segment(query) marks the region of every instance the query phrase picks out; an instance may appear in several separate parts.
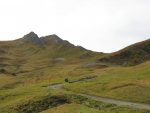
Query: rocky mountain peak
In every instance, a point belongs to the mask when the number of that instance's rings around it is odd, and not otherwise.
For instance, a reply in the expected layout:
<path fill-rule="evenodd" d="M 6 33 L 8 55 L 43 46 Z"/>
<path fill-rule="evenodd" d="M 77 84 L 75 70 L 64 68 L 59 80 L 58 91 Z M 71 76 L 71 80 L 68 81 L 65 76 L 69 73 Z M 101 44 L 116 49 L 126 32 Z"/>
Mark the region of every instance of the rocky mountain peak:
<path fill-rule="evenodd" d="M 65 41 L 63 40 L 56 35 L 54 34 L 52 35 L 51 35 L 39 38 L 45 43 L 48 44 L 61 44 Z"/>
<path fill-rule="evenodd" d="M 32 39 L 39 38 L 38 35 L 33 32 L 31 32 L 25 35 L 24 36 L 23 38 L 26 39 Z"/>
<path fill-rule="evenodd" d="M 22 39 L 23 41 L 32 43 L 37 45 L 41 45 L 42 43 L 42 42 L 38 36 L 38 35 L 33 32 L 31 32 L 25 35 L 24 36 Z"/>

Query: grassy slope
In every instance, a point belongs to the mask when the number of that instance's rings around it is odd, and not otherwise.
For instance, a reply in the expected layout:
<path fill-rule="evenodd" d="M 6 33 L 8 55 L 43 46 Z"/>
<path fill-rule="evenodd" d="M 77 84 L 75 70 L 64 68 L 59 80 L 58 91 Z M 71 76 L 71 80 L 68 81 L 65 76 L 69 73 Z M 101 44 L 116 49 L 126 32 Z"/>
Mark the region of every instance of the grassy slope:
<path fill-rule="evenodd" d="M 102 58 L 99 59 L 100 62 L 110 63 L 119 65 L 130 66 L 139 64 L 150 60 L 150 39 L 146 40 L 142 42 L 137 43 L 127 47 L 119 51 L 115 52 L 111 54 L 106 57 Z"/>
<path fill-rule="evenodd" d="M 12 87 L 3 87 L 0 91 L 0 96 L 2 101 L 0 102 L 0 106 L 1 110 L 11 111 L 13 111 L 8 108 L 11 106 L 16 106 L 24 103 L 27 101 L 35 101 L 36 99 L 40 99 L 47 95 L 52 93 L 54 91 L 41 86 L 44 86 L 50 83 L 64 82 L 64 78 L 66 77 L 70 77 L 70 79 L 77 79 L 89 74 L 90 75 L 98 75 L 98 78 L 96 78 L 90 81 L 80 82 L 78 83 L 68 84 L 64 87 L 72 91 L 76 92 L 80 92 L 87 93 L 100 96 L 106 96 L 106 97 L 119 99 L 131 101 L 135 101 L 149 104 L 150 88 L 149 90 L 150 82 L 150 78 L 149 74 L 150 72 L 149 68 L 150 66 L 150 62 L 149 62 L 133 67 L 113 67 L 102 69 L 98 69 L 90 70 L 89 72 L 89 68 L 86 68 L 76 69 L 73 75 L 67 75 L 68 71 L 73 70 L 71 69 L 77 68 L 75 67 L 79 65 L 66 65 L 69 67 L 55 67 L 46 73 L 48 73 L 51 75 L 46 75 L 42 78 L 34 81 L 34 77 L 29 79 L 29 75 L 27 78 L 23 76 L 13 77 L 4 75 L 0 77 L 1 82 L 2 81 L 7 79 L 9 83 L 3 82 L 1 84 Z M 134 110 L 125 108 L 116 108 L 112 110 L 111 108 L 111 110 L 107 108 L 104 112 L 113 113 L 117 113 L 117 111 L 121 111 L 127 113 L 132 113 L 133 111 L 138 113 L 139 111 Z M 68 112 L 76 108 L 72 105 L 74 105 L 77 103 L 73 103 L 70 105 L 63 105 L 60 107 L 58 107 L 58 113 L 60 109 L 61 110 Z M 89 110 L 90 111 L 97 112 L 97 110 L 93 108 L 92 109 L 87 107 L 83 105 L 79 105 L 80 109 L 79 108 L 79 112 L 80 110 L 84 112 Z M 24 84 L 16 85 L 12 86 L 12 84 L 8 85 L 13 81 L 17 81 L 17 79 L 20 80 L 25 79 L 25 83 Z M 63 91 L 59 91 L 58 94 L 62 94 Z M 56 77 L 51 77 L 54 73 Z M 56 109 L 56 108 L 49 110 L 52 111 Z M 140 111 L 140 113 L 144 113 L 144 111 Z M 59 69 L 59 73 L 56 74 L 56 73 Z M 47 81 L 48 76 L 49 78 Z M 68 93 L 68 90 L 67 92 L 64 93 Z M 79 74 L 82 73 L 81 75 Z M 29 80 L 26 79 L 28 78 Z M 69 111 L 66 110 L 68 109 Z"/>
<path fill-rule="evenodd" d="M 60 97 L 64 95 L 68 95 L 73 94 L 72 92 L 64 91 L 65 90 L 56 91 L 42 87 L 44 84 L 44 83 L 42 84 L 37 84 L 22 86 L 12 89 L 6 89 L 2 91 L 4 92 L 0 92 L 1 101 L 0 102 L 0 113 L 10 113 L 8 112 L 14 113 L 18 113 L 23 112 L 21 113 L 26 113 L 29 111 L 35 113 L 36 113 L 37 105 L 39 104 L 38 108 L 43 109 L 47 108 L 48 109 L 48 110 L 42 112 L 44 113 L 49 112 L 56 113 L 61 111 L 65 113 L 83 112 L 84 113 L 99 113 L 103 112 L 108 113 L 116 113 L 120 112 L 129 113 L 148 113 L 148 111 L 144 110 L 139 110 L 122 107 L 118 107 L 110 104 L 101 103 L 101 102 L 96 103 L 96 102 L 89 99 L 87 100 L 80 98 L 79 100 L 73 99 L 72 98 L 72 103 L 68 104 L 59 105 L 56 107 L 49 109 L 46 106 L 45 96 L 48 100 L 50 98 L 49 102 L 50 100 L 51 102 L 51 97 L 55 96 L 56 97 Z M 83 105 L 82 102 L 82 101 L 84 101 Z M 70 97 L 71 96 L 67 97 L 70 98 Z M 22 111 L 17 111 L 20 110 Z"/>
<path fill-rule="evenodd" d="M 59 112 L 64 113 L 79 113 L 77 112 L 86 113 L 99 113 L 99 110 L 93 109 L 94 108 L 89 108 L 83 105 L 77 104 L 67 104 L 51 109 L 41 112 L 42 113 L 61 113 Z"/>
<path fill-rule="evenodd" d="M 59 106 L 55 108 L 50 109 L 42 112 L 40 113 L 121 113 L 119 112 L 124 113 L 144 113 L 144 112 L 146 113 L 146 111 L 142 110 L 144 111 L 141 110 L 137 111 L 139 110 L 135 110 L 126 108 L 120 108 L 122 107 L 118 108 L 117 107 L 115 108 L 116 107 L 112 108 L 106 108 L 98 110 L 99 109 L 90 108 L 86 106 L 85 105 L 72 103 L 73 104 L 67 104 Z"/>
<path fill-rule="evenodd" d="M 96 53 L 90 52 L 92 51 L 83 50 L 67 42 L 60 44 L 56 44 L 46 45 L 41 47 L 30 43 L 24 43 L 16 41 L 12 41 L 8 42 L 0 42 L 0 53 L 1 51 L 0 58 L 0 69 L 3 69 L 7 72 L 0 74 L 5 74 L 6 76 L 0 78 L 3 80 L 7 78 L 8 78 L 9 82 L 10 83 L 4 83 L 0 84 L 0 88 L 2 86 L 7 86 L 7 84 L 12 84 L 12 86 L 18 83 L 31 83 L 33 82 L 46 80 L 49 81 L 53 78 L 60 78 L 62 75 L 64 80 L 65 76 L 69 76 L 69 72 L 79 66 L 85 63 L 93 60 L 98 58 L 99 57 L 103 56 L 103 54 Z M 62 58 L 65 60 L 63 61 L 55 61 L 55 58 Z M 85 72 L 82 73 L 86 73 L 86 70 Z"/>
<path fill-rule="evenodd" d="M 150 67 L 150 62 L 148 62 L 132 67 L 112 67 L 104 69 L 94 71 L 94 74 L 98 75 L 98 77 L 88 82 L 82 82 L 71 84 L 66 85 L 65 87 L 66 89 L 74 91 L 79 92 L 92 94 L 105 97 L 120 99 L 124 100 L 140 102 L 150 104 Z"/>
<path fill-rule="evenodd" d="M 137 66 L 131 67 L 111 67 L 102 69 L 99 67 L 82 67 L 82 66 L 99 58 L 104 56 L 106 54 L 95 53 L 88 51 L 82 50 L 71 45 L 56 45 L 41 47 L 43 48 L 28 43 L 24 44 L 20 43 L 13 41 L 15 42 L 0 42 L 0 62 L 1 66 L 0 67 L 5 69 L 7 73 L 0 73 L 0 109 L 5 110 L 11 112 L 10 105 L 15 107 L 27 101 L 34 101 L 42 98 L 48 95 L 51 90 L 47 90 L 47 88 L 41 86 L 49 85 L 47 84 L 52 83 L 63 83 L 65 78 L 74 79 L 78 79 L 85 76 L 98 75 L 98 77 L 90 81 L 75 83 L 66 85 L 65 88 L 72 91 L 79 92 L 83 92 L 96 95 L 125 100 L 141 102 L 150 104 L 150 99 L 149 101 L 150 95 L 150 77 L 149 75 L 150 71 L 149 66 L 150 68 L 150 62 L 145 63 Z M 89 108 L 83 105 L 79 105 L 75 103 L 69 105 L 68 104 L 58 107 L 58 113 L 60 109 L 65 110 L 69 109 L 70 110 L 65 112 L 71 111 L 76 108 L 74 105 L 78 106 L 82 112 L 90 111 L 97 112 L 97 110 L 93 108 Z M 114 113 L 122 110 L 124 113 L 129 113 L 134 111 L 129 109 L 123 108 L 114 108 Z M 56 62 L 54 59 L 60 57 L 65 58 L 65 60 Z M 108 109 L 104 112 L 113 113 L 113 110 Z M 53 108 L 52 111 L 57 109 Z"/>
<path fill-rule="evenodd" d="M 25 43 L 13 41 L 14 42 L 0 42 L 1 53 L 0 56 L 0 64 L 1 64 L 0 68 L 5 70 L 5 72 L 1 72 L 0 75 L 0 109 L 3 110 L 3 109 L 9 112 L 13 112 L 8 108 L 11 106 L 16 106 L 30 100 L 31 101 L 35 100 L 36 99 L 34 98 L 39 99 L 47 95 L 47 89 L 43 88 L 40 84 L 47 84 L 52 83 L 63 82 L 66 77 L 70 76 L 70 72 L 75 69 L 79 66 L 89 61 L 91 61 L 103 55 L 103 54 L 94 53 L 90 51 L 85 50 L 81 50 L 80 48 L 74 46 L 67 43 L 69 45 L 45 45 L 44 47 L 40 47 L 29 43 Z M 71 77 L 77 74 L 78 73 L 78 76 L 85 74 L 90 73 L 90 71 L 85 69 L 82 72 L 71 73 Z M 61 57 L 65 59 L 64 61 L 57 61 L 57 62 L 53 59 Z"/>

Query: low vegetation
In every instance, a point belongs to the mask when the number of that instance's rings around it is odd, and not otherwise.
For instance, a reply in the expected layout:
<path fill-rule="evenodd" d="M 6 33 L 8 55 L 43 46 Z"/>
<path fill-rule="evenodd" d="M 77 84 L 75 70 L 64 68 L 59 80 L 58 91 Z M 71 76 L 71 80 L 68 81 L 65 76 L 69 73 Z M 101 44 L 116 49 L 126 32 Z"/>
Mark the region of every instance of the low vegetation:
<path fill-rule="evenodd" d="M 139 64 L 150 60 L 150 39 L 147 40 L 142 42 L 140 42 L 125 48 L 117 52 L 115 52 L 111 54 L 106 57 L 102 58 L 99 59 L 99 62 L 111 63 L 114 64 L 126 66 L 131 66 Z"/>
<path fill-rule="evenodd" d="M 103 113 L 150 113 L 150 111 L 129 108 L 122 106 L 119 107 L 115 105 L 100 102 L 87 98 L 81 96 L 77 96 L 77 93 L 83 93 L 90 94 L 98 96 L 142 103 L 150 104 L 150 79 L 149 44 L 149 40 L 134 45 L 124 49 L 118 52 L 110 54 L 100 53 L 87 50 L 79 46 L 75 46 L 69 42 L 61 39 L 57 35 L 52 35 L 39 38 L 35 33 L 29 33 L 29 34 L 20 39 L 13 41 L 0 42 L 0 109 L 0 113 L 36 113 L 40 112 L 45 113 Z M 66 84 L 58 90 L 48 87 L 53 84 Z"/>
<path fill-rule="evenodd" d="M 104 69 L 99 70 L 95 71 L 98 77 L 90 81 L 73 83 L 74 84 L 66 84 L 65 89 L 70 90 L 75 92 L 79 92 L 105 97 L 113 98 L 130 101 L 143 103 L 150 104 L 150 78 L 149 72 L 150 74 L 150 62 L 148 62 L 137 66 L 131 67 L 116 67 Z"/>

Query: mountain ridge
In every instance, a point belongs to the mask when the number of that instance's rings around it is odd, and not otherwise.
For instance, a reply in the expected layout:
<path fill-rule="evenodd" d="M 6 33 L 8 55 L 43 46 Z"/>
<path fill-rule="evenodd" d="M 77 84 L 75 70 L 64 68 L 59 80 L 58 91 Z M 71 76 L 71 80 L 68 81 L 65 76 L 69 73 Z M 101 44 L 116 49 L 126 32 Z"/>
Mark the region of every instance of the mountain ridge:
<path fill-rule="evenodd" d="M 100 57 L 96 59 L 96 62 L 106 65 L 108 64 L 124 66 L 130 66 L 137 65 L 146 61 L 150 60 L 150 39 L 137 43 L 131 45 L 119 51 L 113 53 L 105 54 L 107 53 L 97 52 L 91 51 L 86 49 L 81 46 L 76 46 L 71 43 L 67 41 L 62 39 L 55 34 L 50 35 L 46 36 L 39 37 L 36 33 L 32 32 L 31 32 L 27 34 L 23 36 L 23 37 L 13 41 L 7 41 L 9 42 L 3 41 L 5 42 L 1 41 L 0 44 L 1 49 L 0 50 L 1 55 L 0 58 L 3 62 L 4 61 L 10 58 L 10 56 L 11 55 L 15 58 L 21 56 L 27 56 L 27 58 L 30 58 L 30 55 L 32 55 L 36 53 L 38 51 L 43 51 L 42 53 L 43 55 L 43 58 L 47 57 L 57 59 L 57 58 L 61 58 L 64 59 L 64 57 L 80 59 L 83 59 L 92 57 L 97 56 L 101 56 Z M 22 48 L 18 48 L 21 46 L 22 46 Z M 42 56 L 40 54 L 41 58 L 42 60 Z M 44 54 L 47 54 L 46 57 Z M 103 57 L 101 57 L 102 54 Z M 45 50 L 45 53 L 43 53 L 44 52 Z M 10 54 L 9 56 L 8 53 Z"/>
<path fill-rule="evenodd" d="M 99 58 L 99 62 L 103 62 L 107 63 L 108 62 L 119 65 L 127 66 L 131 66 L 139 64 L 144 62 L 150 60 L 150 39 L 147 39 L 147 40 L 133 44 L 127 47 L 116 52 L 112 53 L 109 55 L 100 59 Z"/>
<path fill-rule="evenodd" d="M 34 70 L 41 68 L 49 67 L 50 66 L 54 66 L 58 64 L 61 65 L 61 64 L 66 65 L 75 62 L 83 62 L 84 60 L 88 60 L 89 58 L 93 58 L 97 56 L 101 56 L 101 54 L 95 53 L 84 48 L 80 46 L 76 46 L 69 42 L 60 38 L 56 35 L 55 34 L 46 36 L 40 37 L 36 34 L 33 32 L 31 32 L 16 40 L 4 42 L 0 42 L 0 53 L 1 51 L 0 58 L 0 69 L 5 70 L 6 70 L 7 73 L 16 73 Z"/>

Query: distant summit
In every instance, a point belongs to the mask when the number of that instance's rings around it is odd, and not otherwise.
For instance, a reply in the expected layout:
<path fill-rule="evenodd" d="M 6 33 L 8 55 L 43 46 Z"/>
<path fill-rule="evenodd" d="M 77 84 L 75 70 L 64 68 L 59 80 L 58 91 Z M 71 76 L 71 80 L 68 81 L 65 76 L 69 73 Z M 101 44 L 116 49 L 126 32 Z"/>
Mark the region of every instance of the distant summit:
<path fill-rule="evenodd" d="M 64 40 L 63 40 L 56 35 L 54 33 L 53 35 L 45 36 L 40 38 L 43 43 L 46 44 L 60 44 L 64 43 Z"/>
<path fill-rule="evenodd" d="M 24 36 L 22 39 L 24 42 L 28 42 L 32 43 L 36 45 L 42 45 L 43 44 L 39 37 L 38 36 L 38 35 L 33 32 L 31 32 L 25 35 Z"/>
<path fill-rule="evenodd" d="M 66 47 L 75 47 L 80 49 L 81 50 L 86 50 L 86 49 L 80 46 L 76 46 L 72 44 L 68 41 L 62 39 L 55 34 L 50 35 L 46 36 L 38 37 L 38 35 L 36 33 L 32 32 L 29 33 L 23 36 L 23 38 L 19 39 L 18 40 L 22 42 L 29 43 L 40 46 L 46 46 L 55 45 L 59 46 L 60 45 Z"/>
<path fill-rule="evenodd" d="M 33 32 L 31 32 L 27 34 L 22 38 L 28 38 L 26 39 L 35 38 L 39 38 L 38 35 Z"/>
<path fill-rule="evenodd" d="M 38 35 L 36 33 L 32 32 L 31 32 L 27 34 L 22 37 L 24 38 L 18 39 L 24 42 L 31 43 L 35 45 L 50 45 L 59 44 L 63 44 L 67 42 L 70 43 L 67 41 L 63 40 L 56 35 L 55 34 L 46 36 L 38 37 Z"/>

